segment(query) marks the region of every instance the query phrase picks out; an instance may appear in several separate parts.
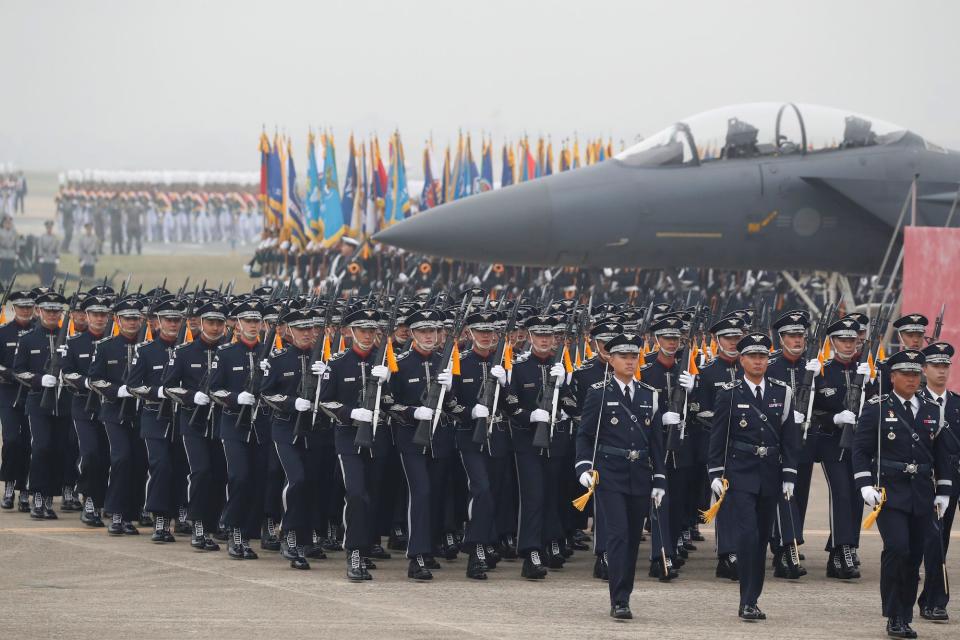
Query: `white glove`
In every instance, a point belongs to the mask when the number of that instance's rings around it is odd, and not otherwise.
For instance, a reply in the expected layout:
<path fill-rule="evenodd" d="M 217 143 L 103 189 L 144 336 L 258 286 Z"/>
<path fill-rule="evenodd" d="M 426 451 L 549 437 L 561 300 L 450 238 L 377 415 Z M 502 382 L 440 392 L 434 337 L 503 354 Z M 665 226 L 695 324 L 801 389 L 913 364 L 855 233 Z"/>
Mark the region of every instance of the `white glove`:
<path fill-rule="evenodd" d="M 782 491 L 786 499 L 789 500 L 793 498 L 795 484 L 792 482 L 786 482 L 786 481 L 782 483 Z"/>
<path fill-rule="evenodd" d="M 723 483 L 721 478 L 715 478 L 711 483 L 711 491 L 713 492 L 714 496 L 718 498 L 723 492 Z"/>
<path fill-rule="evenodd" d="M 270 365 L 268 359 L 264 359 L 259 362 L 259 366 L 265 375 L 269 374 Z"/>
<path fill-rule="evenodd" d="M 489 408 L 482 404 L 475 404 L 471 411 L 471 419 L 489 418 Z"/>
<path fill-rule="evenodd" d="M 833 416 L 833 422 L 839 426 L 845 424 L 856 424 L 856 415 L 852 412 L 848 410 L 843 410 Z"/>
<path fill-rule="evenodd" d="M 414 416 L 415 420 L 432 420 L 434 415 L 434 410 L 428 407 L 424 406 L 420 406 L 415 409 Z"/>
<path fill-rule="evenodd" d="M 47 388 L 51 388 L 57 386 L 57 377 L 49 374 L 44 374 L 41 379 L 41 386 Z"/>
<path fill-rule="evenodd" d="M 560 379 L 566 376 L 566 369 L 562 363 L 558 362 L 553 365 L 550 370 L 550 375 L 551 377 Z"/>
<path fill-rule="evenodd" d="M 304 412 L 310 410 L 312 407 L 312 403 L 310 400 L 299 397 L 295 399 L 294 406 L 297 412 Z"/>
<path fill-rule="evenodd" d="M 585 471 L 580 475 L 579 480 L 580 484 L 584 487 L 588 489 L 592 486 L 593 482 L 593 475 L 591 471 Z"/>
<path fill-rule="evenodd" d="M 613 276 L 614 272 L 612 268 L 606 267 L 607 268 L 603 268 L 602 272 L 605 277 L 609 278 Z"/>
<path fill-rule="evenodd" d="M 490 369 L 490 373 L 497 381 L 501 386 L 506 386 L 507 382 L 507 373 L 504 367 L 500 365 L 495 365 Z"/>
<path fill-rule="evenodd" d="M 665 494 L 665 490 L 660 488 L 653 488 L 651 492 L 651 498 L 655 506 L 658 508 L 660 507 L 662 500 Z"/>
<path fill-rule="evenodd" d="M 805 365 L 805 370 L 812 372 L 819 375 L 821 368 L 821 364 L 818 359 L 815 358 L 808 361 Z"/>
<path fill-rule="evenodd" d="M 388 366 L 382 365 L 377 365 L 372 368 L 371 372 L 372 376 L 378 378 L 382 384 L 388 381 L 390 377 L 390 371 Z"/>
<path fill-rule="evenodd" d="M 128 390 L 126 385 L 121 385 L 117 391 L 117 398 L 128 398 L 133 396 Z"/>
<path fill-rule="evenodd" d="M 793 415 L 795 423 L 800 424 L 804 422 L 805 418 L 804 414 L 798 411 L 793 411 Z"/>
<path fill-rule="evenodd" d="M 157 393 L 157 398 L 163 400 L 161 399 L 165 399 L 164 387 L 159 385 Z"/>
<path fill-rule="evenodd" d="M 545 423 L 550 421 L 550 414 L 546 410 L 540 409 L 536 409 L 531 412 L 530 417 L 530 423 Z"/>
<path fill-rule="evenodd" d="M 678 413 L 669 411 L 662 414 L 662 423 L 665 425 L 675 425 L 680 423 L 680 416 Z"/>
<path fill-rule="evenodd" d="M 356 408 L 351 410 L 350 417 L 353 421 L 354 420 L 361 422 L 365 422 L 372 423 L 373 417 L 373 413 L 371 410 L 363 408 Z"/>
<path fill-rule="evenodd" d="M 311 372 L 315 375 L 322 376 L 327 369 L 328 365 L 322 361 L 318 360 L 313 362 L 311 366 Z"/>
<path fill-rule="evenodd" d="M 865 362 L 858 364 L 856 371 L 857 375 L 864 376 L 869 376 L 870 372 L 870 368 L 869 363 Z"/>
<path fill-rule="evenodd" d="M 437 383 L 445 388 L 446 392 L 450 392 L 452 385 L 453 377 L 452 373 L 450 369 L 446 369 L 437 375 Z"/>
<path fill-rule="evenodd" d="M 880 492 L 874 487 L 871 486 L 861 487 L 861 494 L 866 505 L 871 508 L 876 507 L 880 502 L 882 497 Z"/>
<path fill-rule="evenodd" d="M 938 518 L 942 518 L 946 515 L 949 505 L 949 496 L 941 495 L 937 495 L 934 500 L 934 504 L 937 514 Z"/>
<path fill-rule="evenodd" d="M 409 279 L 409 277 L 404 273 L 402 272 L 396 276 L 395 280 L 401 284 L 402 284 L 406 283 Z"/>
<path fill-rule="evenodd" d="M 193 398 L 194 404 L 202 406 L 209 405 L 210 399 L 208 395 L 202 392 L 196 392 Z"/>
<path fill-rule="evenodd" d="M 678 377 L 678 382 L 680 386 L 689 392 L 693 390 L 695 383 L 695 376 L 684 370 Z"/>
<path fill-rule="evenodd" d="M 560 411 L 559 420 L 563 421 L 568 420 L 570 416 L 565 411 L 561 409 Z"/>
<path fill-rule="evenodd" d="M 256 397 L 252 394 L 246 391 L 241 391 L 237 396 L 237 403 L 241 405 L 254 405 L 255 403 Z"/>

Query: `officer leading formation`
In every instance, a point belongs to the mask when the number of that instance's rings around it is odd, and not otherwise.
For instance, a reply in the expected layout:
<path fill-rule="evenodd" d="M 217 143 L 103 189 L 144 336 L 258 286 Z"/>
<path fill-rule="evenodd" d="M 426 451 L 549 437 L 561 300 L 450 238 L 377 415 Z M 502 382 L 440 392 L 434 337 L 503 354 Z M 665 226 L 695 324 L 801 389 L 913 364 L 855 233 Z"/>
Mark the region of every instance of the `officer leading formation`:
<path fill-rule="evenodd" d="M 13 317 L 0 328 L 1 506 L 46 521 L 65 511 L 117 538 L 140 535 L 145 527 L 155 545 L 173 545 L 182 534 L 194 550 L 248 562 L 278 551 L 293 569 L 304 570 L 342 549 L 346 580 L 372 581 L 378 563 L 403 553 L 411 581 L 430 582 L 463 553 L 467 578 L 484 582 L 504 561 L 519 560 L 518 578 L 543 582 L 578 552 L 593 555 L 594 577 L 608 582 L 613 619 L 633 618 L 630 605 L 641 541 L 650 538 L 649 577 L 669 583 L 704 539 L 699 524 L 713 521 L 717 580 L 739 581 L 738 617 L 750 623 L 767 619 L 760 606 L 769 546 L 777 579 L 802 579 L 805 518 L 814 462 L 828 478 L 830 527 L 822 569 L 829 579 L 858 580 L 860 526 L 877 526 L 882 537 L 880 603 L 890 637 L 912 638 L 914 604 L 924 620 L 946 622 L 949 596 L 946 556 L 958 495 L 960 396 L 947 390 L 954 351 L 921 314 L 907 314 L 893 322 L 902 349 L 885 358 L 879 341 L 889 319 L 826 309 L 813 321 L 806 311 L 757 312 L 657 301 L 593 304 L 575 295 L 552 300 L 547 286 L 538 298 L 496 296 L 470 284 L 453 292 L 378 290 L 358 298 L 332 278 L 320 294 L 288 282 L 242 294 L 196 286 L 132 293 L 103 285 L 69 295 L 62 286 L 3 291 Z"/>

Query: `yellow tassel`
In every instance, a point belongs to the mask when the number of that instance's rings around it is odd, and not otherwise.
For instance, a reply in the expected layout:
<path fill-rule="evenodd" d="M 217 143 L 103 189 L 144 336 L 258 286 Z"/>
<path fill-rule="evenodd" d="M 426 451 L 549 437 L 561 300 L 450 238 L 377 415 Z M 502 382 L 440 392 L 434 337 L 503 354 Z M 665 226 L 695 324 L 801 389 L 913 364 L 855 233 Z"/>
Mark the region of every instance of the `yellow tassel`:
<path fill-rule="evenodd" d="M 868 353 L 868 364 L 870 371 L 869 376 L 871 380 L 875 379 L 876 375 L 876 368 L 872 353 Z"/>
<path fill-rule="evenodd" d="M 712 336 L 709 348 L 712 358 L 716 357 L 718 350 L 718 344 L 714 336 L 713 338 Z"/>
<path fill-rule="evenodd" d="M 708 524 L 714 520 L 722 504 L 727 490 L 729 486 L 729 482 L 726 478 L 722 478 L 723 488 L 720 495 L 709 509 L 700 512 L 703 523 Z"/>
<path fill-rule="evenodd" d="M 236 343 L 239 341 L 240 331 L 239 329 L 235 329 L 233 333 L 231 339 L 231 343 Z M 149 327 L 148 330 L 149 332 Z"/>
<path fill-rule="evenodd" d="M 639 363 L 634 373 L 634 379 L 639 382 L 640 381 L 642 376 L 641 369 Z"/>
<path fill-rule="evenodd" d="M 451 356 L 451 373 L 454 375 L 461 375 L 460 366 L 460 354 L 458 344 L 454 341 L 453 350 Z"/>
<path fill-rule="evenodd" d="M 883 362 L 886 358 L 885 352 L 882 344 L 881 344 L 878 349 L 877 358 L 877 362 Z"/>
<path fill-rule="evenodd" d="M 69 336 L 73 336 L 76 332 L 73 318 L 71 316 L 71 318 L 68 324 L 68 331 L 67 335 Z"/>
<path fill-rule="evenodd" d="M 512 345 L 508 343 L 504 349 L 504 359 L 503 366 L 505 370 L 512 370 L 513 362 Z M 503 338 L 509 340 L 509 337 Z"/>
<path fill-rule="evenodd" d="M 880 501 L 865 518 L 862 523 L 863 529 L 870 529 L 876 521 L 883 506 L 886 500 L 886 492 L 885 487 L 880 489 L 881 495 Z"/>
<path fill-rule="evenodd" d="M 575 368 L 579 369 L 582 365 L 582 361 L 580 353 L 579 349 L 576 354 L 575 364 Z"/>
<path fill-rule="evenodd" d="M 830 342 L 829 338 L 825 340 L 822 352 L 822 358 L 821 362 L 829 359 L 831 354 Z"/>
<path fill-rule="evenodd" d="M 62 328 L 63 322 L 64 320 L 63 316 L 61 316 L 58 322 L 58 328 Z"/>
<path fill-rule="evenodd" d="M 594 357 L 594 354 L 590 345 L 589 340 L 586 340 L 584 348 L 584 355 L 586 359 L 590 359 Z"/>
<path fill-rule="evenodd" d="M 151 326 L 150 325 L 148 321 L 147 323 L 147 328 L 145 334 L 145 340 L 148 341 L 152 341 L 153 339 Z"/>
<path fill-rule="evenodd" d="M 112 336 L 116 336 L 120 334 L 119 327 L 119 323 L 115 321 L 113 327 L 112 332 Z"/>
<path fill-rule="evenodd" d="M 275 351 L 279 351 L 283 349 L 283 343 L 281 337 L 279 333 L 275 333 L 274 345 Z"/>
<path fill-rule="evenodd" d="M 341 335 L 340 338 L 338 348 L 338 353 L 342 352 L 346 349 L 345 343 L 345 339 L 343 335 Z"/>
<path fill-rule="evenodd" d="M 325 334 L 323 339 L 322 356 L 324 362 L 328 362 L 331 356 L 331 343 L 329 335 Z"/>
<path fill-rule="evenodd" d="M 563 364 L 565 369 L 567 373 L 571 373 L 573 370 L 573 365 L 568 348 L 564 346 L 563 357 Z"/>
<path fill-rule="evenodd" d="M 699 370 L 697 364 L 697 355 L 695 352 L 691 352 L 688 370 L 690 374 L 695 376 L 699 374 Z"/>
<path fill-rule="evenodd" d="M 0 309 L 0 324 L 5 324 L 6 322 L 6 308 L 4 305 L 3 309 Z"/>
<path fill-rule="evenodd" d="M 399 371 L 399 367 L 393 347 L 392 338 L 388 338 L 387 348 L 386 353 L 386 357 L 387 365 L 391 373 L 396 373 Z"/>
<path fill-rule="evenodd" d="M 573 506 L 579 511 L 583 511 L 591 498 L 599 481 L 599 475 L 596 470 L 592 470 L 593 482 L 585 494 L 572 501 Z"/>
<path fill-rule="evenodd" d="M 190 327 L 188 323 L 185 334 L 185 343 L 188 343 L 192 342 L 194 338 Z"/>

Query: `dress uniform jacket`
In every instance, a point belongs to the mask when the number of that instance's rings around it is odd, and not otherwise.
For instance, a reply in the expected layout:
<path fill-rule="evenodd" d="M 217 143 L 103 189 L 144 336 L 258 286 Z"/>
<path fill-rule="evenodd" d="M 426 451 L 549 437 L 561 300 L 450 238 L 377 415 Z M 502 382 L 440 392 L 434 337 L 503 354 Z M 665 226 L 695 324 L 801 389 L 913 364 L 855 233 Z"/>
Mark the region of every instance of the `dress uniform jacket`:
<path fill-rule="evenodd" d="M 430 385 L 434 383 L 435 376 L 446 368 L 446 363 L 441 363 L 442 355 L 435 351 L 426 356 L 414 348 L 396 356 L 399 369 L 390 379 L 392 404 L 388 408 L 395 418 L 394 425 L 394 437 L 398 450 L 402 453 L 424 453 L 424 448 L 418 446 L 412 442 L 417 423 L 414 413 L 418 406 L 422 406 Z M 454 434 L 447 416 L 443 416 L 431 440 L 432 457 L 451 456 L 454 450 Z M 463 413 L 463 407 L 459 406 L 452 391 L 445 394 L 443 406 L 437 408 L 457 417 Z"/>
<path fill-rule="evenodd" d="M 174 342 L 167 342 L 160 337 L 152 341 L 139 344 L 127 380 L 128 389 L 133 390 L 142 398 L 141 405 L 143 410 L 140 427 L 142 438 L 166 438 L 174 436 L 177 430 L 172 427 L 173 421 L 166 418 L 160 419 L 158 414 L 161 401 L 158 396 L 165 372 L 170 366 L 173 360 Z"/>
<path fill-rule="evenodd" d="M 334 446 L 338 455 L 358 453 L 358 448 L 354 443 L 358 429 L 352 425 L 351 413 L 353 409 L 362 407 L 365 400 L 364 395 L 373 366 L 380 363 L 372 363 L 372 350 L 365 354 L 352 347 L 331 357 L 321 382 L 320 398 L 321 408 L 333 423 L 334 431 Z M 390 385 L 386 381 L 381 388 L 381 402 L 372 455 L 379 457 L 389 455 L 392 445 L 386 408 L 392 403 Z"/>
<path fill-rule="evenodd" d="M 491 361 L 492 355 L 482 356 L 474 350 L 461 353 L 460 364 L 461 375 L 454 378 L 454 395 L 462 406 L 456 428 L 456 445 L 460 451 L 490 451 L 491 455 L 504 455 L 510 451 L 510 443 L 506 423 L 500 414 L 507 391 L 501 388 L 497 406 L 491 410 L 494 421 L 486 442 L 480 445 L 473 443 L 472 438 L 475 421 L 470 418 L 473 406 L 478 403 L 480 394 L 486 381 L 492 379 L 490 369 L 497 364 Z"/>

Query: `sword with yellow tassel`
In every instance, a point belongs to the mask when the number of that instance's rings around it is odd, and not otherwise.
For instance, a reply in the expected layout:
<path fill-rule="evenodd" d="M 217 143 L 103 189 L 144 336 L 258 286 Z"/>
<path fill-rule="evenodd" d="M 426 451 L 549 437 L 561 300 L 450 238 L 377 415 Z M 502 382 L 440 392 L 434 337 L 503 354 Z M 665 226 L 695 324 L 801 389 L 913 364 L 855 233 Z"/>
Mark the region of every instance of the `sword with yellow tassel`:
<path fill-rule="evenodd" d="M 876 458 L 877 464 L 877 488 L 880 490 L 881 496 L 880 500 L 862 522 L 863 529 L 870 529 L 876 521 L 887 498 L 885 487 L 879 487 L 881 463 L 882 433 L 882 422 L 883 413 L 881 400 L 878 414 L 877 437 L 877 454 Z M 882 377 L 878 375 L 878 398 L 882 399 Z"/>
<path fill-rule="evenodd" d="M 595 468 L 595 464 L 601 420 L 602 419 L 605 397 L 605 393 L 608 382 L 607 378 L 609 369 L 609 362 L 607 362 L 604 369 L 603 384 L 600 403 L 600 407 L 597 420 L 591 465 L 592 482 L 588 488 L 586 493 L 573 501 L 572 503 L 575 508 L 580 511 L 584 510 L 594 492 L 599 481 L 599 475 Z"/>
<path fill-rule="evenodd" d="M 730 427 L 732 419 L 732 411 L 734 390 L 730 389 L 730 406 L 728 410 L 728 417 L 726 433 L 725 447 L 723 460 L 724 466 L 723 474 L 721 475 L 722 487 L 720 494 L 716 498 L 714 503 L 706 510 L 701 512 L 701 518 L 704 524 L 709 524 L 714 520 L 722 504 L 729 486 L 729 482 L 725 477 L 730 437 Z"/>

